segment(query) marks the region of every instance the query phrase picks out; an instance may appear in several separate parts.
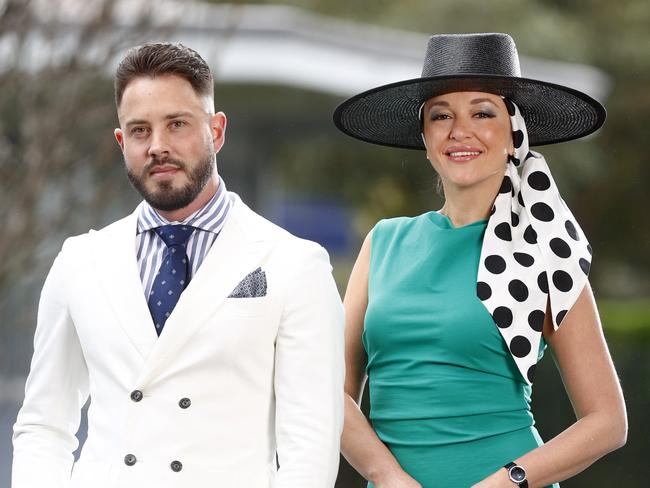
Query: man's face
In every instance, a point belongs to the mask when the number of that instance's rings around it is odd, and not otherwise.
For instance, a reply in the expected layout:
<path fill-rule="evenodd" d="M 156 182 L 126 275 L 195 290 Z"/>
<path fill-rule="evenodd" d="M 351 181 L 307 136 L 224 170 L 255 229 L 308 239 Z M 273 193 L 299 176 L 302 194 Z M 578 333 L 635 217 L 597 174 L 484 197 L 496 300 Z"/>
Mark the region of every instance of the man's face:
<path fill-rule="evenodd" d="M 155 78 L 139 77 L 130 82 L 125 89 L 118 111 L 120 128 L 115 130 L 115 137 L 123 152 L 128 177 L 135 188 L 152 207 L 164 211 L 174 211 L 188 206 L 201 192 L 215 175 L 215 155 L 222 147 L 225 134 L 226 116 L 222 113 L 213 114 L 213 102 L 210 97 L 198 96 L 188 81 L 176 75 L 166 75 Z"/>

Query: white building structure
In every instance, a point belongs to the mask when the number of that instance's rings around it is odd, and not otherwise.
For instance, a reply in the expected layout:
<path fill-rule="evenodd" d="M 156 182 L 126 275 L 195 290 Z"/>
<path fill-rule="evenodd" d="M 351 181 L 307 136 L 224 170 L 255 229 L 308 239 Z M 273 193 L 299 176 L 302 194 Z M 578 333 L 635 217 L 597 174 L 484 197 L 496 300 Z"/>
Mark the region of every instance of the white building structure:
<path fill-rule="evenodd" d="M 213 68 L 216 80 L 229 83 L 273 83 L 309 89 L 341 96 L 347 96 L 380 85 L 419 76 L 428 35 L 374 26 L 315 14 L 293 7 L 277 5 L 249 5 L 215 4 L 189 0 L 117 0 L 112 3 L 110 26 L 99 40 L 123 39 L 142 28 L 142 20 L 155 30 L 157 40 L 181 41 L 197 50 Z M 65 58 L 78 45 L 81 28 L 105 6 L 106 0 L 32 0 L 32 9 L 40 27 L 28 36 L 27 53 L 21 52 L 27 69 L 37 69 Z M 521 56 L 522 76 L 566 85 L 585 92 L 602 101 L 609 91 L 608 76 L 592 66 L 537 59 Z M 0 34 L 0 69 L 11 59 L 18 41 L 12 34 Z M 87 56 L 102 56 L 115 42 L 101 42 L 86 48 Z M 123 53 L 117 53 L 113 65 L 107 67 L 112 75 L 116 63 Z M 0 0 L 0 11 L 7 0 Z"/>

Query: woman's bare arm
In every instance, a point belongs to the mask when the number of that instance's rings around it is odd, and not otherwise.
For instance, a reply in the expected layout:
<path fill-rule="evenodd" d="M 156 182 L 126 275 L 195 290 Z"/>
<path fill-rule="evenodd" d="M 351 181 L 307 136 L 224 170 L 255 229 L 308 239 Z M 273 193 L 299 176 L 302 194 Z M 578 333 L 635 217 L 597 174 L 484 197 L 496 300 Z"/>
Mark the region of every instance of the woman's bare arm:
<path fill-rule="evenodd" d="M 558 329 L 554 332 L 548 312 L 544 328 L 544 335 L 552 350 L 566 389 L 576 414 L 577 421 L 551 440 L 514 461 L 526 469 L 530 488 L 547 486 L 575 475 L 609 452 L 625 445 L 627 434 L 627 418 L 622 391 L 603 334 L 591 287 L 587 284 L 575 304 Z M 500 470 L 474 486 L 474 488 L 512 488 L 513 484 L 507 477 L 505 469 Z"/>
<path fill-rule="evenodd" d="M 345 390 L 345 420 L 341 443 L 341 449 L 345 458 L 364 478 L 372 482 L 376 488 L 421 488 L 421 485 L 402 470 L 397 461 L 388 449 L 378 437 L 359 407 L 366 379 L 365 368 L 368 360 L 362 343 L 362 335 L 366 310 L 368 302 L 368 276 L 370 261 L 371 233 L 364 241 L 359 255 L 351 273 L 344 300 L 346 320 L 345 335 L 345 353 L 346 367 Z"/>

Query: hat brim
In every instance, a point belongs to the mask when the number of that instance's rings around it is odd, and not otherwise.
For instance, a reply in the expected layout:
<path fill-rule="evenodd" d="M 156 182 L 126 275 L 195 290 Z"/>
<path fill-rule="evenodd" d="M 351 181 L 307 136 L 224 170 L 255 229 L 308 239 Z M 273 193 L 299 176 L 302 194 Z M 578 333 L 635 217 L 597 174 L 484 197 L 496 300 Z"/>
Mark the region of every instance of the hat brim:
<path fill-rule="evenodd" d="M 516 77 L 465 74 L 461 76 L 443 76 L 431 78 L 418 78 L 385 85 L 363 92 L 344 101 L 336 108 L 333 116 L 335 125 L 343 132 L 353 137 L 367 142 L 399 148 L 425 149 L 420 133 L 419 109 L 423 102 L 437 95 L 461 91 L 475 91 L 493 93 L 506 97 L 517 104 L 526 122 L 530 145 L 535 146 L 558 143 L 583 137 L 592 133 L 602 126 L 606 117 L 606 110 L 600 103 L 584 93 L 568 87 L 542 81 Z"/>

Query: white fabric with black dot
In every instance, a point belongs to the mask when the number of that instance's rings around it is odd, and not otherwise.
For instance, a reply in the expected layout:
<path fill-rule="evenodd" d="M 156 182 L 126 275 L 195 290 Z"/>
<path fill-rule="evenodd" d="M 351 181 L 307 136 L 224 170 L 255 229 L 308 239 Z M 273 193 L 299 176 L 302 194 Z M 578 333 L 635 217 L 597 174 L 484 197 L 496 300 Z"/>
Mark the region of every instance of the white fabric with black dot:
<path fill-rule="evenodd" d="M 504 180 L 497 196 L 485 231 L 477 279 L 477 295 L 492 316 L 520 372 L 528 383 L 532 384 L 537 361 L 546 308 L 549 298 L 553 326 L 557 329 L 585 286 L 591 262 L 591 248 L 584 234 L 559 193 L 544 157 L 540 154 L 529 150 L 528 137 L 524 120 L 515 104 L 505 99 L 513 131 L 514 155 L 509 157 Z M 520 178 L 518 170 L 519 166 L 523 170 Z"/>

